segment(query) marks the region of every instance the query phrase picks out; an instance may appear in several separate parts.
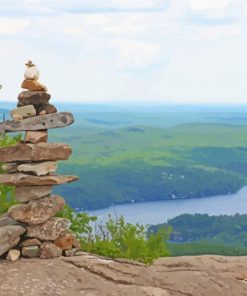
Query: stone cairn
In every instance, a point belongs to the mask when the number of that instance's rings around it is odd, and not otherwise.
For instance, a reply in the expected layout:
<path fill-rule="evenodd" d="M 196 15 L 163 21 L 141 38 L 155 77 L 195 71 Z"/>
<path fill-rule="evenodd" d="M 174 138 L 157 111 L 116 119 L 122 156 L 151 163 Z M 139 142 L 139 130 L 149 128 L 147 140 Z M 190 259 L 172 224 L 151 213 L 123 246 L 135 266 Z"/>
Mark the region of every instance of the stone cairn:
<path fill-rule="evenodd" d="M 63 160 L 67 160 L 71 153 L 71 148 L 66 144 L 48 143 L 48 129 L 53 128 L 61 128 L 70 125 L 74 122 L 72 113 L 57 113 L 56 109 L 53 105 L 49 104 L 50 96 L 47 92 L 47 88 L 38 82 L 39 73 L 37 68 L 30 60 L 26 65 L 25 79 L 22 84 L 22 88 L 27 89 L 19 94 L 17 109 L 14 109 L 11 113 L 12 120 L 0 123 L 0 133 L 25 131 L 25 139 L 18 144 L 0 149 L 0 162 L 3 163 L 2 169 L 6 172 L 0 175 L 0 184 L 15 186 L 15 197 L 18 202 L 18 204 L 11 207 L 6 214 L 0 217 L 0 257 L 15 261 L 21 256 L 32 258 L 34 257 L 47 258 L 54 258 L 63 255 L 69 256 L 80 247 L 79 243 L 69 229 L 70 220 L 54 216 L 65 207 L 65 202 L 63 198 L 57 195 L 52 195 L 52 186 L 66 183 L 74 181 L 79 178 L 75 176 L 70 176 L 56 175 L 57 164 L 56 161 Z"/>

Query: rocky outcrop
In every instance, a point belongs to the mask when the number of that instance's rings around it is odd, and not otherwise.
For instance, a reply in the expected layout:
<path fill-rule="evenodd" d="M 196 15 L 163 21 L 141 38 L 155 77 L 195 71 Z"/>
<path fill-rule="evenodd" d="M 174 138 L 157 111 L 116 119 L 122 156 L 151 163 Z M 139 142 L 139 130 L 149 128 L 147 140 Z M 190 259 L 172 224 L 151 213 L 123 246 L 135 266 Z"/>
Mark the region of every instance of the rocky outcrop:
<path fill-rule="evenodd" d="M 16 296 L 18 291 L 22 291 L 23 295 L 29 296 L 62 295 L 76 296 L 80 295 L 91 296 L 108 296 L 112 295 L 131 296 L 230 296 L 246 296 L 246 287 L 247 275 L 246 271 L 247 257 L 198 256 L 192 257 L 163 258 L 158 260 L 151 266 L 147 266 L 129 261 L 123 260 L 111 260 L 83 253 L 79 256 L 66 258 L 62 257 L 43 261 L 39 259 L 23 259 L 16 262 L 0 261 L 0 296 Z"/>

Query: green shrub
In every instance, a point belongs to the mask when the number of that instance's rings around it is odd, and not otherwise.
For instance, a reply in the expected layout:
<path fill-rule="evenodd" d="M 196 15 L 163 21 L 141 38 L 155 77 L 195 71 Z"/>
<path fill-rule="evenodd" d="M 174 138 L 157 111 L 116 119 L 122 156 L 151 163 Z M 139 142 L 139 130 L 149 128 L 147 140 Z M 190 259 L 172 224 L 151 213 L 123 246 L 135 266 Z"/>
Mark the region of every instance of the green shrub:
<path fill-rule="evenodd" d="M 16 202 L 14 196 L 14 188 L 9 186 L 0 185 L 0 215 L 6 212 L 12 205 L 16 204 Z M 18 135 L 14 137 L 4 136 L 0 136 L 0 147 L 10 146 L 11 145 L 15 144 L 21 140 L 21 135 Z M 5 172 L 1 169 L 2 164 L 0 162 L 0 173 L 1 173 Z"/>
<path fill-rule="evenodd" d="M 109 215 L 108 220 L 102 225 L 95 223 L 95 228 L 92 227 L 92 223 L 97 221 L 97 217 L 90 216 L 86 213 L 76 213 L 70 208 L 67 205 L 64 210 L 58 214 L 61 217 L 68 218 L 71 222 L 70 229 L 74 232 L 81 243 L 81 247 L 85 251 L 112 258 L 124 258 L 138 261 L 146 264 L 150 264 L 157 258 L 169 255 L 167 244 L 168 239 L 171 232 L 171 228 L 163 227 L 157 233 L 147 236 L 147 227 L 139 224 L 135 224 L 126 223 L 123 217 L 114 219 Z"/>

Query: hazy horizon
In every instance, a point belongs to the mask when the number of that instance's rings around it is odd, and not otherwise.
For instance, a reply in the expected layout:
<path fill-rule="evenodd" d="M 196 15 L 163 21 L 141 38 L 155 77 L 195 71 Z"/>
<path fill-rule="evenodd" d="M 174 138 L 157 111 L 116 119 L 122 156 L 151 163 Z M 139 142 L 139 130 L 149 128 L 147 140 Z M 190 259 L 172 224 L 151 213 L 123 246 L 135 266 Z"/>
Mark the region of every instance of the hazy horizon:
<path fill-rule="evenodd" d="M 8 97 L 10 101 L 15 101 L 22 81 L 26 61 L 30 59 L 37 65 L 41 73 L 40 82 L 46 85 L 54 101 L 65 102 L 71 98 L 78 103 L 101 103 L 122 102 L 180 104 L 202 103 L 233 104 L 246 104 L 247 92 L 247 58 L 246 54 L 247 44 L 247 0 L 108 0 L 56 0 L 52 1 L 44 0 L 0 1 L 0 47 L 1 63 L 0 84 L 4 85 L 0 93 L 0 102 Z"/>

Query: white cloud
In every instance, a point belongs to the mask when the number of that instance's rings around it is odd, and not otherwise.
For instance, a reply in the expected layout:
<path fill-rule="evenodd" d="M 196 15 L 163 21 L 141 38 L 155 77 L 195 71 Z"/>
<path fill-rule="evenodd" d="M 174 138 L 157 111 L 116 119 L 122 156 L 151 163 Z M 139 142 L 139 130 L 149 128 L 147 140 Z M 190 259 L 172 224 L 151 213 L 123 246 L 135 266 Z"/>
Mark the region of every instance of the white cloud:
<path fill-rule="evenodd" d="M 227 25 L 209 26 L 197 26 L 195 25 L 191 26 L 191 30 L 186 34 L 182 37 L 183 39 L 211 41 L 216 41 L 226 37 L 234 37 L 241 36 L 242 30 L 241 25 L 239 24 L 235 24 L 231 25 Z"/>
<path fill-rule="evenodd" d="M 87 15 L 86 16 L 84 19 L 87 24 L 92 25 L 105 25 L 109 23 L 110 21 L 109 17 L 104 14 L 92 14 L 90 15 L 91 14 Z"/>
<path fill-rule="evenodd" d="M 137 34 L 143 32 L 148 32 L 149 30 L 148 25 L 149 21 L 148 18 L 148 14 L 137 13 L 133 13 L 133 14 L 127 16 L 125 15 L 124 17 L 120 15 L 118 16 L 122 19 L 121 20 L 120 22 L 119 19 L 115 19 L 115 21 L 111 18 L 112 21 L 107 23 L 109 24 L 101 29 L 103 32 L 115 34 L 119 35 L 128 34 Z"/>
<path fill-rule="evenodd" d="M 187 0 L 192 9 L 197 10 L 206 10 L 210 9 L 225 8 L 229 4 L 231 0 Z"/>
<path fill-rule="evenodd" d="M 114 0 L 110 1 L 105 1 L 106 4 L 108 2 L 112 7 L 126 9 L 146 8 L 153 8 L 158 7 L 164 3 L 166 1 L 164 0 Z"/>
<path fill-rule="evenodd" d="M 117 66 L 120 68 L 144 68 L 153 63 L 156 59 L 159 53 L 160 49 L 160 45 L 151 43 L 131 40 L 121 39 L 112 39 L 110 43 L 112 47 L 116 49 L 118 57 L 117 62 Z"/>
<path fill-rule="evenodd" d="M 29 27 L 31 23 L 29 20 L 19 20 L 12 18 L 0 18 L 0 34 L 7 35 L 13 34 L 19 32 L 20 32 Z"/>
<path fill-rule="evenodd" d="M 77 26 L 69 26 L 65 28 L 64 31 L 65 34 L 68 35 L 75 37 L 82 37 L 84 33 L 85 34 L 86 33 L 85 28 Z"/>

